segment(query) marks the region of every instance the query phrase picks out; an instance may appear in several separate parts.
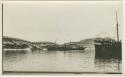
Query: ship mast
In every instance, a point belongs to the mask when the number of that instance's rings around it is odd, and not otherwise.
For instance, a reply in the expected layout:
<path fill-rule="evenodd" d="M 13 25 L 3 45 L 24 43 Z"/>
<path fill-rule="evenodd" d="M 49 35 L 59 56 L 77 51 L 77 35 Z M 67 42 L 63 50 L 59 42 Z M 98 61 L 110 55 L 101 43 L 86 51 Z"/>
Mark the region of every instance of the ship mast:
<path fill-rule="evenodd" d="M 119 28 L 117 27 L 119 27 L 117 15 L 117 10 L 116 12 L 116 25 L 117 37 L 117 41 L 119 41 Z"/>

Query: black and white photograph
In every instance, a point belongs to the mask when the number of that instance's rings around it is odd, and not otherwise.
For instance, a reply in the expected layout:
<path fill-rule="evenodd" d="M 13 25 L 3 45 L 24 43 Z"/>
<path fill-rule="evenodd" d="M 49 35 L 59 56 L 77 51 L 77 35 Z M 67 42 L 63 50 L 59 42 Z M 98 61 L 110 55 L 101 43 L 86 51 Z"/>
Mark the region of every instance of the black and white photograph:
<path fill-rule="evenodd" d="M 3 74 L 27 73 L 73 73 L 80 74 L 78 73 L 89 74 L 122 74 L 122 38 L 123 18 L 122 1 L 55 1 L 21 2 L 6 2 L 6 1 L 0 4 L 2 19 L 2 70 Z"/>

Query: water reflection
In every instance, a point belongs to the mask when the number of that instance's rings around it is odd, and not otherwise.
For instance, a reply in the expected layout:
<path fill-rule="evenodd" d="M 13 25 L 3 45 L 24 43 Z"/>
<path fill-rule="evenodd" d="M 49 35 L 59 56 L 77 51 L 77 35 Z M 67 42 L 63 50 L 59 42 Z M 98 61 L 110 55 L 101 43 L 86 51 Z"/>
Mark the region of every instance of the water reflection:
<path fill-rule="evenodd" d="M 115 73 L 121 72 L 121 60 L 119 59 L 115 59 L 112 58 L 108 59 L 95 59 L 95 66 L 96 70 L 100 71 L 101 72 L 107 72 L 112 73 L 117 72 Z"/>
<path fill-rule="evenodd" d="M 116 73 L 121 72 L 121 61 L 120 61 L 116 59 L 95 59 L 95 53 L 93 48 L 89 48 L 84 50 L 79 50 L 61 51 L 45 51 L 41 50 L 27 51 L 3 51 L 3 71 L 29 71 L 48 72 L 46 71 L 53 72 L 118 72 Z"/>
<path fill-rule="evenodd" d="M 11 51 L 13 50 L 9 51 L 7 50 L 3 52 L 3 58 L 8 61 L 16 61 L 24 59 L 28 53 L 27 51 L 21 51 L 23 50 L 19 51 Z"/>

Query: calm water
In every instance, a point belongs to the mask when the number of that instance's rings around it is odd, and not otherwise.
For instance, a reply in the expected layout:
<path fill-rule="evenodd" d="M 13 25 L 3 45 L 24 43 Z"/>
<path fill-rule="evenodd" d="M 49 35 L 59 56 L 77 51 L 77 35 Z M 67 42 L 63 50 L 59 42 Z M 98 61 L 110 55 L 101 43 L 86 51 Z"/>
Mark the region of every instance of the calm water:
<path fill-rule="evenodd" d="M 117 59 L 95 59 L 95 53 L 93 48 L 87 48 L 89 49 L 81 50 L 63 51 L 44 51 L 40 50 L 30 51 L 4 51 L 3 54 L 3 71 L 26 71 L 45 72 L 103 72 L 108 72 L 121 73 L 121 61 L 120 61 Z"/>

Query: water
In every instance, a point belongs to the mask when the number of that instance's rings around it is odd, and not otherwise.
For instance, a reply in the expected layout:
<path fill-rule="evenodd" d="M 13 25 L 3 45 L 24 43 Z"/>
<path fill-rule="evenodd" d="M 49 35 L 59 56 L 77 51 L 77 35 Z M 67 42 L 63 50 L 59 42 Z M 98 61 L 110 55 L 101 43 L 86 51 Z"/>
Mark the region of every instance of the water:
<path fill-rule="evenodd" d="M 62 51 L 45 51 L 41 50 L 27 51 L 3 51 L 3 71 L 19 71 L 28 72 L 26 71 L 33 72 L 89 72 L 110 73 L 121 73 L 121 61 L 120 61 L 117 59 L 95 59 L 95 53 L 93 48 L 88 48 L 84 50 L 80 50 Z"/>

